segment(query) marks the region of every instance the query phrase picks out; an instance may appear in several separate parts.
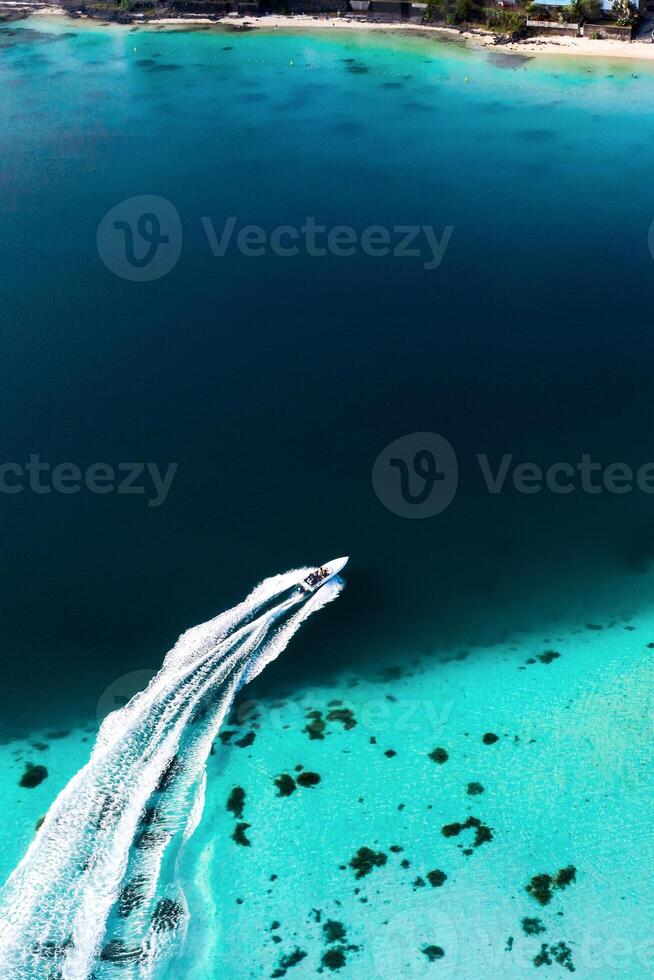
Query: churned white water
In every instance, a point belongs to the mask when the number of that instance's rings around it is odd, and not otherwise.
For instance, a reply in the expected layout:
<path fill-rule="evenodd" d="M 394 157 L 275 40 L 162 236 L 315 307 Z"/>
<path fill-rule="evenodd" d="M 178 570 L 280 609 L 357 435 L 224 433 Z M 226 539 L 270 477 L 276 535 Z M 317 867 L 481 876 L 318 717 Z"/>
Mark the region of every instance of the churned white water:
<path fill-rule="evenodd" d="M 74 776 L 52 805 L 34 841 L 0 893 L 0 975 L 7 980 L 34 980 L 52 976 L 73 980 L 112 975 L 119 963 L 122 977 L 149 978 L 161 959 L 182 943 L 191 912 L 175 879 L 178 851 L 200 822 L 204 799 L 206 759 L 236 692 L 281 653 L 305 618 L 337 596 L 343 584 L 335 578 L 309 596 L 298 585 L 310 570 L 300 569 L 264 580 L 241 604 L 182 635 L 149 685 L 124 707 L 105 718 L 88 763 Z"/>

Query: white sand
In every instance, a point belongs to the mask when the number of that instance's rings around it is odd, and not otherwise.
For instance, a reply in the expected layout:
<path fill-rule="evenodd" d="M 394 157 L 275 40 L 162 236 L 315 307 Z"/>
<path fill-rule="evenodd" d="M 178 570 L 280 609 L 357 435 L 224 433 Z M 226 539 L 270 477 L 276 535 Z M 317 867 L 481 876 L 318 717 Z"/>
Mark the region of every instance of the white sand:
<path fill-rule="evenodd" d="M 629 42 L 614 40 L 595 40 L 585 37 L 563 37 L 537 36 L 531 40 L 503 46 L 499 49 L 517 52 L 571 55 L 579 57 L 586 56 L 643 60 L 654 60 L 654 44 L 641 41 Z"/>
<path fill-rule="evenodd" d="M 291 29 L 315 29 L 397 31 L 439 35 L 458 38 L 474 46 L 485 47 L 496 47 L 498 52 L 534 55 L 540 54 L 644 60 L 654 61 L 654 44 L 644 41 L 626 42 L 615 40 L 597 40 L 581 37 L 553 37 L 548 35 L 538 36 L 525 41 L 496 45 L 494 33 L 485 30 L 463 31 L 455 28 L 399 21 L 387 23 L 354 16 L 341 16 L 322 14 L 299 14 L 291 16 L 278 14 L 244 17 L 229 15 L 217 20 L 199 16 L 153 19 L 143 19 L 144 26 L 155 25 L 159 27 L 187 25 L 206 25 L 215 24 L 234 27 L 247 25 L 251 28 L 268 30 Z M 65 13 L 60 7 L 49 6 L 33 13 L 48 16 Z M 141 19 L 136 19 L 133 24 L 138 25 Z"/>
<path fill-rule="evenodd" d="M 224 17 L 218 23 L 229 24 L 247 23 L 252 27 L 268 29 L 309 28 L 327 28 L 416 32 L 424 34 L 438 34 L 460 38 L 470 44 L 485 47 L 496 47 L 499 52 L 538 54 L 554 54 L 654 60 L 654 44 L 643 42 L 626 42 L 615 40 L 597 40 L 581 37 L 553 37 L 548 35 L 536 36 L 530 40 L 500 45 L 495 45 L 495 36 L 492 32 L 479 29 L 472 31 L 462 31 L 456 28 L 404 22 L 386 23 L 348 16 L 341 17 L 325 15 L 299 15 L 289 16 L 276 14 L 249 18 Z"/>

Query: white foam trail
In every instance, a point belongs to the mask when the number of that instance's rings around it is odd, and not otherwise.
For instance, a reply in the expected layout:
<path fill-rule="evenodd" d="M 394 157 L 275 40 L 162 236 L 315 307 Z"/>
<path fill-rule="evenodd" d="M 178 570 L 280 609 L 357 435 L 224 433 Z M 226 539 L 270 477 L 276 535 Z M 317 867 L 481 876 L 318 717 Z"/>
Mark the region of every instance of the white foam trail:
<path fill-rule="evenodd" d="M 104 720 L 89 760 L 57 797 L 34 841 L 0 893 L 0 977 L 4 980 L 86 980 L 117 976 L 137 980 L 153 977 L 159 962 L 183 940 L 189 913 L 174 877 L 181 847 L 200 822 L 204 799 L 206 758 L 237 691 L 280 654 L 305 618 L 339 594 L 343 584 L 335 578 L 309 597 L 298 586 L 311 569 L 300 569 L 265 580 L 241 604 L 182 635 L 146 689 Z"/>

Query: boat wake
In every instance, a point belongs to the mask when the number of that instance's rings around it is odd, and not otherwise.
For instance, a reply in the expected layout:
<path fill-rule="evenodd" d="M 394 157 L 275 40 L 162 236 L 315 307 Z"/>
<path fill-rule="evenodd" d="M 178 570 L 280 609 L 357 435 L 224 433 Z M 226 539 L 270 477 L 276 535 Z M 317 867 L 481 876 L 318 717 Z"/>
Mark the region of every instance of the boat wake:
<path fill-rule="evenodd" d="M 312 569 L 300 569 L 265 580 L 241 604 L 182 635 L 147 688 L 102 723 L 90 759 L 55 800 L 28 851 L 0 893 L 0 976 L 5 980 L 100 980 L 120 976 L 130 980 L 147 980 L 183 943 L 191 913 L 175 877 L 181 848 L 200 822 L 203 807 L 207 756 L 238 689 L 280 654 L 306 617 L 339 595 L 344 583 L 333 576 L 314 593 L 302 586 Z"/>

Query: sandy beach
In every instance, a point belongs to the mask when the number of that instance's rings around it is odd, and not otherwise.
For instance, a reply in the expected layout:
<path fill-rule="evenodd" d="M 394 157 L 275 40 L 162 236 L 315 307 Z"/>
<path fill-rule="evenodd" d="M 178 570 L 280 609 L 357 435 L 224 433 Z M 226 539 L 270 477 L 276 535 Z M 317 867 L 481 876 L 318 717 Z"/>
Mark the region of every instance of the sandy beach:
<path fill-rule="evenodd" d="M 577 57 L 588 57 L 615 58 L 637 60 L 654 60 L 654 45 L 643 41 L 625 42 L 614 40 L 595 40 L 583 37 L 568 37 L 554 38 L 547 36 L 538 36 L 526 41 L 502 46 L 503 50 L 525 53 L 542 54 L 571 55 Z"/>
<path fill-rule="evenodd" d="M 622 58 L 640 60 L 654 60 L 654 44 L 642 42 L 624 42 L 613 40 L 596 40 L 589 38 L 536 36 L 528 40 L 497 45 L 496 35 L 483 29 L 465 30 L 437 25 L 407 23 L 407 22 L 386 23 L 351 17 L 339 17 L 323 15 L 296 15 L 290 16 L 273 14 L 246 20 L 252 27 L 268 29 L 312 28 L 396 31 L 442 35 L 463 40 L 467 43 L 483 47 L 497 47 L 498 51 L 532 54 L 558 54 L 587 57 Z M 232 16 L 219 20 L 224 24 L 233 24 L 238 20 Z"/>
<path fill-rule="evenodd" d="M 582 37 L 553 37 L 544 35 L 517 42 L 498 44 L 494 33 L 481 29 L 467 30 L 439 25 L 419 24 L 401 21 L 393 22 L 375 21 L 357 17 L 320 14 L 268 14 L 254 17 L 230 15 L 217 19 L 191 15 L 166 18 L 142 18 L 143 26 L 172 27 L 216 24 L 233 28 L 273 30 L 325 30 L 388 31 L 443 36 L 463 41 L 473 46 L 495 48 L 499 51 L 527 55 L 560 55 L 578 57 L 613 58 L 654 61 L 654 45 L 645 41 L 624 42 L 615 40 L 598 40 Z M 67 14 L 61 7 L 54 5 L 34 10 L 34 15 L 49 16 Z M 141 20 L 136 14 L 133 24 L 138 25 Z"/>
<path fill-rule="evenodd" d="M 251 27 L 268 30 L 291 29 L 335 29 L 389 31 L 398 31 L 410 33 L 443 35 L 452 38 L 458 38 L 472 45 L 483 47 L 496 47 L 501 51 L 526 54 L 569 55 L 576 57 L 587 57 L 616 58 L 638 60 L 654 60 L 654 44 L 641 41 L 625 42 L 614 40 L 596 40 L 589 38 L 536 36 L 528 40 L 498 45 L 496 41 L 496 35 L 483 29 L 467 30 L 443 26 L 402 22 L 383 22 L 354 17 L 341 17 L 325 15 L 292 15 L 271 14 L 252 18 L 228 16 L 220 19 L 216 22 L 225 25 L 247 24 Z M 190 22 L 188 17 L 157 21 L 161 24 L 177 24 Z M 208 23 L 207 18 L 192 18 L 195 23 Z"/>

